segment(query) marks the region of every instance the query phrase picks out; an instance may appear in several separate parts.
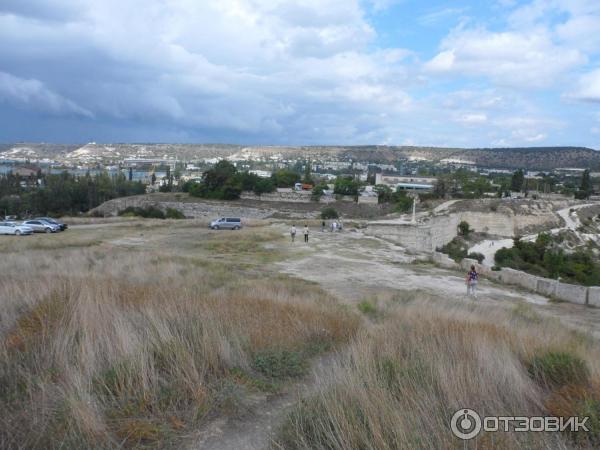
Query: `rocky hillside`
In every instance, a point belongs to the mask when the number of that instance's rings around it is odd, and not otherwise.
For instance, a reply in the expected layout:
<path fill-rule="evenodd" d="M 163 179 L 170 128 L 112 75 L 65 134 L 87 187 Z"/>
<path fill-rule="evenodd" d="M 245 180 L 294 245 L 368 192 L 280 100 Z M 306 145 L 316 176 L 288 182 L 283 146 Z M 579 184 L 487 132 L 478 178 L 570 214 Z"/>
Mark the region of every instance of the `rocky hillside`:
<path fill-rule="evenodd" d="M 317 159 L 351 159 L 357 161 L 393 162 L 399 160 L 425 160 L 434 162 L 453 161 L 471 162 L 479 166 L 493 168 L 522 168 L 547 170 L 564 167 L 588 168 L 600 171 L 600 151 L 582 147 L 487 148 L 473 149 L 397 146 L 321 146 L 303 147 L 253 146 L 245 147 L 237 145 L 211 144 L 103 144 L 67 145 L 36 143 L 19 143 L 17 144 L 0 144 L 0 159 L 28 159 L 32 160 L 51 159 L 64 163 L 103 162 L 108 163 L 126 158 L 175 158 L 185 160 L 220 157 L 235 157 L 244 158 L 278 156 L 284 159 L 312 158 Z"/>

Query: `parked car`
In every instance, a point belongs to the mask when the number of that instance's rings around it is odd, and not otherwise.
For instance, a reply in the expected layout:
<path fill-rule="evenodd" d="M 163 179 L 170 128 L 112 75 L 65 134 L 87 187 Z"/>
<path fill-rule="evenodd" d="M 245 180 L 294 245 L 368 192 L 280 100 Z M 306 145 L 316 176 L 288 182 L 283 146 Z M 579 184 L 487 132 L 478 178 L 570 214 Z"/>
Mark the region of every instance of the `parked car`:
<path fill-rule="evenodd" d="M 35 220 L 42 220 L 59 226 L 61 231 L 65 231 L 68 227 L 68 225 L 55 219 L 48 217 L 37 217 L 39 218 L 35 218 Z"/>
<path fill-rule="evenodd" d="M 210 228 L 214 230 L 225 229 L 238 230 L 242 228 L 241 218 L 222 218 L 214 220 L 210 223 Z"/>
<path fill-rule="evenodd" d="M 33 232 L 37 232 L 54 233 L 60 231 L 60 227 L 57 225 L 51 223 L 44 220 L 36 219 L 31 220 L 23 221 L 23 225 L 27 226 L 33 229 Z"/>
<path fill-rule="evenodd" d="M 0 222 L 0 234 L 15 235 L 30 235 L 34 232 L 32 228 L 24 225 L 21 225 L 15 222 L 9 221 Z"/>

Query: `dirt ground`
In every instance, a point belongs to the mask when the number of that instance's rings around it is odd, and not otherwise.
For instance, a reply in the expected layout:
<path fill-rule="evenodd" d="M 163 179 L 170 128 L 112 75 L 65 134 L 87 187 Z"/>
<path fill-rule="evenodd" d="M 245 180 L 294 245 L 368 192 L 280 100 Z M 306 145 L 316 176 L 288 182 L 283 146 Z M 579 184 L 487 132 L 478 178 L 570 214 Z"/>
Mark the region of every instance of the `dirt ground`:
<path fill-rule="evenodd" d="M 278 263 L 277 266 L 281 272 L 318 283 L 345 302 L 354 303 L 369 299 L 388 298 L 399 292 L 420 292 L 430 297 L 438 298 L 442 301 L 450 299 L 493 304 L 511 309 L 521 303 L 530 304 L 537 312 L 551 317 L 600 339 L 600 309 L 565 303 L 553 303 L 547 298 L 514 286 L 503 285 L 484 278 L 479 282 L 477 299 L 467 297 L 464 274 L 439 268 L 431 264 L 413 262 L 415 256 L 407 255 L 402 248 L 382 240 L 365 235 L 359 230 L 336 233 L 313 231 L 308 245 L 297 240 L 295 244 L 287 243 L 297 255 Z"/>

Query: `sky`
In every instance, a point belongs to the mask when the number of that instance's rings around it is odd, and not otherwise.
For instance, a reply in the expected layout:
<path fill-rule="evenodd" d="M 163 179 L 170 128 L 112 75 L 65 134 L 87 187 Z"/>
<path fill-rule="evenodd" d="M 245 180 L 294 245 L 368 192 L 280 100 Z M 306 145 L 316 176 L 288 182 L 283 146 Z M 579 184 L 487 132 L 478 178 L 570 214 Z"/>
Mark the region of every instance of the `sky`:
<path fill-rule="evenodd" d="M 467 147 L 497 147 L 573 145 L 600 149 L 600 0 L 502 0 L 474 1 L 397 0 L 0 0 L 0 142 L 33 141 L 68 143 L 103 142 L 196 142 L 278 145 L 327 145 L 374 144 Z"/>

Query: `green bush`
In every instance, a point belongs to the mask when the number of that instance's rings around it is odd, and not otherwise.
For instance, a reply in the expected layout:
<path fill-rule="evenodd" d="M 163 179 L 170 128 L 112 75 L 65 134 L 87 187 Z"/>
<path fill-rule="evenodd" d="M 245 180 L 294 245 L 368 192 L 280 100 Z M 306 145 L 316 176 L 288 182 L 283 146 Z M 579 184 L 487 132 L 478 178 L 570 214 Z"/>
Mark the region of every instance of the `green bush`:
<path fill-rule="evenodd" d="M 272 378 L 280 378 L 297 377 L 305 374 L 307 368 L 306 359 L 302 353 L 294 351 L 274 349 L 270 349 L 257 353 L 254 357 L 252 366 L 256 370 L 266 376 Z"/>
<path fill-rule="evenodd" d="M 400 190 L 392 195 L 392 200 L 394 204 L 394 212 L 399 212 L 403 213 L 411 211 L 412 207 L 413 207 L 414 199 L 408 196 L 405 191 Z"/>
<path fill-rule="evenodd" d="M 548 351 L 542 354 L 534 356 L 529 364 L 528 370 L 531 377 L 542 386 L 551 387 L 559 387 L 568 384 L 584 384 L 588 382 L 590 373 L 585 361 L 578 356 L 566 352 Z"/>
<path fill-rule="evenodd" d="M 501 267 L 509 267 L 543 277 L 555 278 L 560 276 L 564 281 L 585 285 L 600 285 L 600 265 L 591 250 L 578 250 L 572 253 L 567 253 L 558 247 L 563 239 L 561 235 L 555 236 L 545 233 L 541 233 L 534 242 L 526 242 L 516 238 L 514 242 L 514 247 L 510 249 L 504 248 L 497 251 L 494 258 L 497 265 Z"/>
<path fill-rule="evenodd" d="M 185 219 L 185 215 L 178 210 L 173 208 L 167 208 L 165 214 L 165 218 L 170 219 Z"/>
<path fill-rule="evenodd" d="M 147 218 L 165 219 L 165 215 L 162 210 L 153 206 L 149 206 L 145 208 L 137 207 L 128 207 L 118 212 L 118 216 L 135 216 Z"/>
<path fill-rule="evenodd" d="M 485 255 L 481 254 L 483 253 L 476 252 L 472 252 L 467 255 L 468 258 L 477 260 L 479 264 L 480 263 L 481 264 L 485 258 Z"/>
<path fill-rule="evenodd" d="M 465 221 L 461 221 L 458 226 L 459 234 L 462 236 L 468 236 L 471 231 L 472 231 L 469 224 Z"/>
<path fill-rule="evenodd" d="M 335 219 L 339 218 L 339 215 L 336 209 L 332 207 L 327 207 L 322 209 L 321 214 L 321 218 L 325 220 L 330 219 Z"/>
<path fill-rule="evenodd" d="M 439 251 L 446 254 L 455 261 L 458 262 L 467 257 L 468 253 L 468 245 L 462 237 L 458 236 L 451 241 L 447 244 L 440 248 Z"/>
<path fill-rule="evenodd" d="M 361 312 L 366 315 L 373 316 L 377 313 L 377 309 L 375 305 L 369 301 L 365 300 L 360 302 L 357 306 L 360 312 Z"/>

